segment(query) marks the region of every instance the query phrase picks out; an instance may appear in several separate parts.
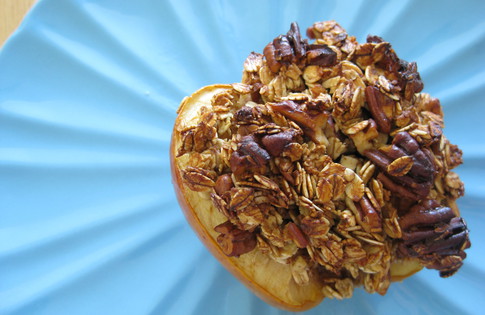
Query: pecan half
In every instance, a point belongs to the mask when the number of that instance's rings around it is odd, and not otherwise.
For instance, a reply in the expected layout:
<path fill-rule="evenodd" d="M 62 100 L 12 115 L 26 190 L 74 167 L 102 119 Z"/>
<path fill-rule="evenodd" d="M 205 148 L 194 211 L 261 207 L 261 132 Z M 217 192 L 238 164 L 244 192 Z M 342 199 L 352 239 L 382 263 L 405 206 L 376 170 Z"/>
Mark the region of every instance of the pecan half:
<path fill-rule="evenodd" d="M 238 229 L 238 228 L 229 221 L 227 221 L 217 226 L 213 229 L 220 234 L 217 238 L 217 241 L 224 253 L 228 256 L 233 256 L 238 257 L 243 254 L 247 253 L 251 251 L 255 248 L 257 243 L 255 234 L 248 231 Z"/>
<path fill-rule="evenodd" d="M 391 130 L 391 125 L 392 111 L 395 105 L 395 101 L 391 99 L 379 91 L 380 90 L 373 86 L 367 86 L 365 90 L 365 94 L 367 103 L 372 116 L 376 122 L 380 131 L 388 134 Z"/>
<path fill-rule="evenodd" d="M 470 242 L 468 236 L 468 230 L 465 221 L 460 217 L 456 217 L 452 209 L 448 207 L 440 205 L 436 200 L 425 200 L 409 209 L 411 210 L 399 219 L 399 223 L 402 230 L 402 242 L 399 248 L 401 254 L 405 256 L 417 257 L 427 268 L 440 270 L 440 277 L 447 277 L 453 275 L 463 264 L 463 260 L 466 256 L 464 250 L 470 247 Z"/>
<path fill-rule="evenodd" d="M 455 216 L 451 208 L 445 207 L 440 206 L 438 202 L 434 200 L 423 200 L 420 204 L 413 207 L 403 216 L 399 220 L 400 225 L 402 230 L 407 230 L 414 226 L 416 227 L 432 225 L 435 225 L 441 222 L 447 222 Z"/>
<path fill-rule="evenodd" d="M 369 233 L 380 232 L 382 231 L 382 221 L 381 217 L 380 210 L 375 208 L 367 197 L 363 196 L 355 206 L 358 212 L 356 215 L 357 220 L 361 225 L 365 231 Z"/>
<path fill-rule="evenodd" d="M 363 154 L 372 161 L 382 172 L 378 177 L 386 188 L 404 197 L 417 201 L 424 198 L 428 195 L 433 184 L 436 170 L 429 152 L 421 148 L 418 142 L 407 132 L 399 132 L 394 138 L 391 145 L 383 147 L 378 150 L 367 150 Z"/>

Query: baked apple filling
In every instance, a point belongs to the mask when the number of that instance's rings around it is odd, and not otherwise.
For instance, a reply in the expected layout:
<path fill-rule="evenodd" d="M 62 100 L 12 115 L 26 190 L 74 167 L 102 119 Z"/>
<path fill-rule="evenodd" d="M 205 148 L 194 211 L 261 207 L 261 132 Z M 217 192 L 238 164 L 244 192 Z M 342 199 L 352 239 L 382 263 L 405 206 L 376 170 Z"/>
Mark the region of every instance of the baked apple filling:
<path fill-rule="evenodd" d="M 241 82 L 230 85 L 216 85 L 205 87 L 184 100 L 179 109 L 172 142 L 172 165 L 176 189 L 187 218 L 206 245 L 227 268 L 265 300 L 287 309 L 304 309 L 315 305 L 324 297 L 341 299 L 351 297 L 355 286 L 361 286 L 370 293 L 385 294 L 392 280 L 401 280 L 424 267 L 438 270 L 441 277 L 451 276 L 460 268 L 466 255 L 464 250 L 470 246 L 466 223 L 460 216 L 455 200 L 464 194 L 463 184 L 452 169 L 462 163 L 461 151 L 443 135 L 443 115 L 439 100 L 421 92 L 424 87 L 415 64 L 399 59 L 389 43 L 376 36 L 370 36 L 361 45 L 334 21 L 314 23 L 306 32 L 312 43 L 302 38 L 298 25 L 293 23 L 288 33 L 277 37 L 264 48 L 264 54 L 252 53 L 246 58 Z"/>

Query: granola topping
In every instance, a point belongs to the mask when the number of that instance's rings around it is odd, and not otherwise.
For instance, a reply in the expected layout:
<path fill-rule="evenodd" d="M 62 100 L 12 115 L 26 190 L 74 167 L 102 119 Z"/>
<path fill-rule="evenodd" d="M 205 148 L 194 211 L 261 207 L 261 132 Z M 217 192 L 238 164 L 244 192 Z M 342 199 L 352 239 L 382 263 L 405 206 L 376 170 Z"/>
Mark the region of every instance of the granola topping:
<path fill-rule="evenodd" d="M 359 43 L 334 21 L 316 23 L 305 32 L 314 43 L 302 38 L 298 25 L 293 22 L 288 33 L 277 37 L 264 48 L 263 54 L 251 53 L 244 63 L 242 82 L 232 85 L 232 90 L 220 93 L 201 109 L 196 123 L 180 131 L 183 141 L 177 152 L 178 157 L 188 156 L 189 164 L 183 171 L 183 180 L 189 189 L 209 195 L 216 209 L 228 220 L 215 227 L 218 242 L 225 255 L 236 257 L 257 249 L 280 263 L 290 265 L 293 280 L 304 287 L 312 276 L 321 279 L 322 290 L 326 296 L 340 299 L 350 297 L 355 286 L 362 286 L 369 292 L 385 293 L 390 283 L 391 263 L 401 259 L 416 259 L 425 267 L 438 270 L 442 277 L 450 276 L 460 268 L 466 256 L 464 250 L 470 246 L 466 224 L 456 211 L 455 200 L 464 194 L 463 183 L 452 169 L 462 163 L 461 151 L 447 140 L 443 132 L 443 114 L 439 101 L 422 92 L 423 86 L 416 64 L 399 59 L 390 44 L 378 36 L 368 36 L 366 43 Z"/>

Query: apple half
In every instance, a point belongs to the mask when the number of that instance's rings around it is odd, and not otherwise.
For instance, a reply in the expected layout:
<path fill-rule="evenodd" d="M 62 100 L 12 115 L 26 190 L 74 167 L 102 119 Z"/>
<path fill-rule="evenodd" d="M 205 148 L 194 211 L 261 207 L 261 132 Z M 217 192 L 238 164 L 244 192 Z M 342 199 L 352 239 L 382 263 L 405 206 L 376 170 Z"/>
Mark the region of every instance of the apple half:
<path fill-rule="evenodd" d="M 193 191 L 184 184 L 182 178 L 182 170 L 187 166 L 188 154 L 178 157 L 176 153 L 181 144 L 181 131 L 196 124 L 200 107 L 206 105 L 210 105 L 212 97 L 216 94 L 232 89 L 231 85 L 218 84 L 204 87 L 183 100 L 178 110 L 178 114 L 173 131 L 170 151 L 172 178 L 179 203 L 190 225 L 207 248 L 220 262 L 231 273 L 259 297 L 268 303 L 279 308 L 292 311 L 301 311 L 309 309 L 319 304 L 324 298 L 321 281 L 316 277 L 310 279 L 309 283 L 303 286 L 297 284 L 293 279 L 291 270 L 289 265 L 282 264 L 277 262 L 267 255 L 256 249 L 239 257 L 228 257 L 216 241 L 218 234 L 213 228 L 228 219 L 216 209 L 211 200 L 208 192 L 201 192 Z M 417 260 L 408 260 L 395 263 L 391 268 L 391 281 L 399 281 L 422 269 L 422 267 Z"/>

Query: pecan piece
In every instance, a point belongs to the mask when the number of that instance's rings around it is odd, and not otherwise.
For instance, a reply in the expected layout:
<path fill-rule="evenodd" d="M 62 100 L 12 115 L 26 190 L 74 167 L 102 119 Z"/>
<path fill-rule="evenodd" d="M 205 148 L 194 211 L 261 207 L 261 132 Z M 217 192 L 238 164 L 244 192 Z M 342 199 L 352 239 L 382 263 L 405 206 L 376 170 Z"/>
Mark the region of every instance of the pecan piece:
<path fill-rule="evenodd" d="M 259 82 L 257 82 L 252 85 L 251 94 L 251 100 L 257 103 L 263 103 L 263 100 L 261 94 L 261 89 L 263 86 L 263 84 Z"/>
<path fill-rule="evenodd" d="M 267 151 L 260 147 L 256 141 L 255 136 L 249 135 L 243 137 L 241 141 L 238 145 L 238 150 L 232 153 L 230 160 L 230 164 L 232 172 L 236 175 L 241 175 L 247 171 L 258 173 L 264 173 L 265 167 L 271 157 Z"/>
<path fill-rule="evenodd" d="M 237 111 L 234 115 L 235 120 L 240 124 L 245 124 L 252 123 L 258 119 L 258 115 L 255 109 L 251 107 L 247 106 L 243 106 L 242 108 Z"/>
<path fill-rule="evenodd" d="M 305 134 L 312 139 L 315 143 L 319 144 L 323 143 L 325 144 L 329 142 L 323 132 L 322 128 L 327 124 L 329 113 L 324 111 L 319 113 L 315 115 L 310 115 L 307 111 L 303 110 L 301 105 L 293 101 L 287 100 L 277 103 L 269 103 L 270 107 L 275 111 L 292 120 L 298 124 L 302 129 Z"/>
<path fill-rule="evenodd" d="M 270 157 L 266 151 L 262 148 L 259 145 L 252 136 L 248 136 L 243 138 L 239 146 L 239 152 L 244 156 L 248 156 L 259 166 L 266 164 L 269 161 Z"/>
<path fill-rule="evenodd" d="M 399 247 L 400 253 L 405 256 L 417 257 L 423 265 L 430 269 L 436 269 L 440 271 L 440 277 L 446 277 L 451 276 L 461 267 L 466 256 L 464 250 L 470 247 L 470 242 L 468 236 L 468 230 L 465 221 L 460 217 L 456 217 L 452 209 L 448 207 L 440 205 L 436 200 L 425 200 L 420 203 L 412 207 L 409 212 L 399 219 L 399 223 L 402 230 L 402 242 Z"/>
<path fill-rule="evenodd" d="M 303 39 L 302 41 L 300 30 L 298 25 L 296 22 L 292 22 L 290 28 L 290 29 L 287 34 L 287 36 L 292 46 L 295 57 L 299 58 L 303 56 L 305 54 L 306 48 L 306 43 Z"/>
<path fill-rule="evenodd" d="M 400 71 L 399 71 L 401 78 L 404 94 L 405 99 L 411 100 L 413 96 L 417 93 L 421 92 L 424 87 L 424 85 L 421 79 L 420 75 L 417 70 L 417 64 L 414 62 L 408 62 L 400 59 Z"/>
<path fill-rule="evenodd" d="M 188 152 L 192 151 L 194 147 L 194 131 L 195 127 L 192 127 L 192 128 L 185 130 L 181 132 L 182 141 L 182 145 L 180 146 L 178 150 L 177 157 L 179 157 L 183 155 Z"/>
<path fill-rule="evenodd" d="M 337 54 L 330 48 L 326 45 L 311 44 L 307 46 L 306 58 L 308 65 L 331 66 L 335 65 L 337 62 Z"/>
<path fill-rule="evenodd" d="M 279 36 L 273 40 L 273 45 L 275 49 L 275 59 L 278 61 L 289 62 L 292 60 L 293 56 L 293 50 L 290 41 L 288 37 L 284 35 Z"/>
<path fill-rule="evenodd" d="M 291 25 L 290 29 L 286 35 L 280 35 L 265 47 L 263 52 L 270 70 L 274 73 L 278 72 L 283 64 L 292 62 L 296 63 L 305 53 L 307 44 L 305 40 L 302 40 L 298 24 L 294 21 Z"/>
<path fill-rule="evenodd" d="M 278 103 L 269 103 L 270 107 L 277 112 L 294 121 L 299 125 L 305 127 L 309 129 L 315 129 L 315 123 L 307 112 L 303 110 L 299 104 L 290 100 L 286 100 Z"/>
<path fill-rule="evenodd" d="M 230 190 L 234 185 L 230 174 L 223 174 L 217 178 L 214 189 L 219 196 L 221 196 L 226 192 Z"/>
<path fill-rule="evenodd" d="M 391 178 L 387 176 L 383 173 L 380 173 L 377 177 L 377 179 L 381 181 L 384 187 L 402 197 L 404 197 L 413 200 L 419 200 L 420 196 L 416 193 L 406 187 L 400 185 L 394 182 Z"/>
<path fill-rule="evenodd" d="M 296 137 L 298 136 L 298 132 L 294 129 L 290 129 L 279 133 L 267 135 L 262 138 L 262 143 L 266 150 L 273 156 L 279 156 L 290 144 L 295 142 Z"/>
<path fill-rule="evenodd" d="M 369 34 L 366 39 L 366 42 L 369 43 L 379 43 L 384 42 L 384 39 L 382 37 L 375 35 L 371 35 Z"/>
<path fill-rule="evenodd" d="M 449 168 L 452 169 L 463 163 L 462 152 L 457 146 L 453 144 L 449 144 L 449 152 L 446 156 L 447 163 Z"/>
<path fill-rule="evenodd" d="M 286 227 L 287 227 L 289 234 L 294 241 L 298 248 L 306 248 L 309 243 L 303 232 L 301 230 L 295 223 L 291 222 L 289 223 L 288 223 Z"/>
<path fill-rule="evenodd" d="M 272 44 L 274 43 L 270 43 L 265 46 L 263 53 L 266 59 L 267 64 L 270 68 L 271 72 L 276 73 L 278 72 L 282 65 L 276 60 L 276 51 L 275 46 Z"/>
<path fill-rule="evenodd" d="M 248 231 L 238 229 L 238 228 L 229 221 L 227 221 L 217 226 L 213 229 L 220 234 L 217 238 L 217 241 L 221 248 L 224 253 L 228 256 L 233 256 L 238 257 L 243 254 L 247 253 L 251 251 L 255 248 L 257 243 L 255 234 Z"/>

